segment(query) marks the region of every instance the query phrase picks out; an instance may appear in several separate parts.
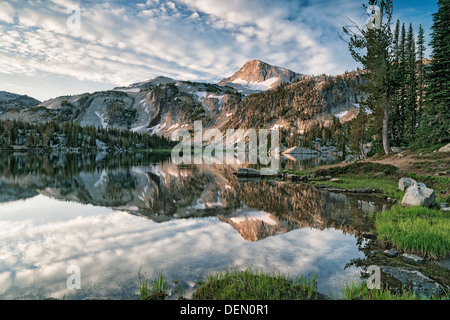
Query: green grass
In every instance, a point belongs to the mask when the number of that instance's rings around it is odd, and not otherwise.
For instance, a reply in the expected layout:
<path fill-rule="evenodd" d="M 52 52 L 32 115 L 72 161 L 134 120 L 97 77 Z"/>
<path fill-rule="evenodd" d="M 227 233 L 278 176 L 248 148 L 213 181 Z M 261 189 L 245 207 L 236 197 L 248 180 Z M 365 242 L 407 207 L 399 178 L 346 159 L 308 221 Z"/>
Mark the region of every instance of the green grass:
<path fill-rule="evenodd" d="M 192 299 L 195 300 L 310 300 L 317 299 L 317 275 L 310 277 L 303 276 L 292 279 L 280 274 L 269 274 L 250 270 L 240 271 L 236 269 L 230 269 L 223 273 L 218 273 L 210 275 L 205 283 L 201 284 L 198 289 L 194 292 Z"/>
<path fill-rule="evenodd" d="M 397 249 L 417 253 L 432 258 L 440 258 L 448 256 L 450 252 L 450 212 L 422 207 L 414 207 L 406 208 L 399 206 L 393 206 L 391 209 L 377 214 L 375 223 L 378 236 L 379 239 L 386 242 L 392 243 Z"/>
<path fill-rule="evenodd" d="M 398 182 L 401 177 L 409 177 L 419 182 L 422 182 L 435 191 L 437 202 L 445 202 L 450 203 L 450 196 L 449 192 L 450 178 L 442 176 L 426 175 L 421 175 L 410 172 L 401 172 L 395 167 L 391 165 L 372 163 L 357 162 L 344 166 L 338 166 L 324 169 L 316 168 L 301 171 L 289 170 L 285 170 L 281 172 L 291 173 L 299 175 L 307 175 L 314 174 L 318 177 L 323 176 L 330 176 L 341 179 L 341 183 L 325 181 L 313 181 L 309 182 L 314 185 L 320 185 L 345 189 L 378 189 L 384 195 L 401 201 L 405 193 L 398 190 Z M 442 157 L 439 154 L 433 155 L 435 157 Z"/>
<path fill-rule="evenodd" d="M 311 184 L 316 185 L 324 185 L 328 187 L 334 187 L 347 190 L 350 189 L 376 189 L 384 195 L 401 201 L 402 197 L 404 196 L 404 192 L 398 190 L 398 184 L 391 179 L 387 178 L 376 178 L 378 179 L 367 177 L 357 176 L 355 177 L 339 177 L 340 182 L 320 181 L 312 181 Z"/>
<path fill-rule="evenodd" d="M 315 168 L 303 171 L 285 170 L 286 173 L 291 173 L 299 175 L 306 175 L 315 174 L 316 177 L 321 177 L 330 176 L 334 178 L 339 178 L 340 182 L 333 182 L 321 180 L 317 181 L 311 180 L 310 185 L 318 185 L 338 188 L 346 190 L 351 189 L 377 189 L 384 195 L 401 201 L 404 194 L 405 193 L 398 190 L 398 180 L 400 176 L 396 167 L 382 164 L 358 162 L 344 166 L 338 166 L 325 169 Z"/>
<path fill-rule="evenodd" d="M 375 163 L 367 162 L 356 162 L 343 166 L 339 166 L 323 169 L 318 168 L 315 173 L 318 175 L 327 176 L 325 175 L 340 176 L 346 175 L 357 176 L 368 176 L 372 175 L 376 173 L 382 173 L 386 175 L 392 175 L 396 174 L 399 170 L 395 166 L 384 164 Z"/>
<path fill-rule="evenodd" d="M 403 289 L 402 292 L 396 293 L 392 292 L 386 287 L 382 287 L 379 289 L 369 289 L 364 281 L 361 283 L 357 283 L 345 284 L 342 288 L 342 295 L 341 300 L 426 300 L 442 300 L 440 299 L 448 300 L 448 294 L 441 296 L 432 296 L 427 299 L 414 293 L 414 291 L 407 289 Z M 334 299 L 331 295 L 329 299 Z"/>
<path fill-rule="evenodd" d="M 153 280 L 152 285 L 151 292 L 149 289 L 149 284 L 147 279 L 141 282 L 140 268 L 138 274 L 140 282 L 140 300 L 164 300 L 166 296 L 167 286 L 167 282 L 163 275 L 163 271 L 161 270 L 157 277 Z"/>
<path fill-rule="evenodd" d="M 255 271 L 248 269 L 241 271 L 237 269 L 228 269 L 222 273 L 215 273 L 208 276 L 206 282 L 198 282 L 199 286 L 193 294 L 192 300 L 310 300 L 327 299 L 327 298 L 317 292 L 317 273 L 310 277 L 300 276 L 293 279 L 285 275 L 278 273 L 271 274 L 260 271 Z M 380 289 L 369 289 L 365 282 L 351 283 L 342 285 L 341 290 L 341 296 L 337 295 L 334 298 L 330 292 L 328 299 L 334 300 L 418 300 L 431 299 L 429 300 L 442 299 L 449 300 L 450 297 L 447 291 L 443 295 L 427 297 L 416 295 L 413 290 L 408 287 L 403 287 L 400 292 L 392 292 L 386 285 Z M 148 284 L 148 280 L 142 281 L 140 286 L 141 300 L 162 300 L 166 298 L 167 283 L 161 271 L 153 282 L 151 293 Z M 184 293 L 184 289 L 181 288 L 179 292 Z"/>

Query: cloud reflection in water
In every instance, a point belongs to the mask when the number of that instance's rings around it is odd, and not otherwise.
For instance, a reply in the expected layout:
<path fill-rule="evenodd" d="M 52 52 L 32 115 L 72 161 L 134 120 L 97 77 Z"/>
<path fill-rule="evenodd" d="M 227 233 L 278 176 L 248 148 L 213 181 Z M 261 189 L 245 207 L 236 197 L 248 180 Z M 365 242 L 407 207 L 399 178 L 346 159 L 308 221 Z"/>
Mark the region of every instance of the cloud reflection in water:
<path fill-rule="evenodd" d="M 127 299 L 139 299 L 138 271 L 151 279 L 162 269 L 169 283 L 176 279 L 189 286 L 185 294 L 190 295 L 197 280 L 206 278 L 208 274 L 236 266 L 244 268 L 248 267 L 269 272 L 279 271 L 293 276 L 318 272 L 320 293 L 328 294 L 328 288 L 333 292 L 339 292 L 341 279 L 356 280 L 359 273 L 355 268 L 344 269 L 346 262 L 364 255 L 357 248 L 355 236 L 335 229 L 322 230 L 303 228 L 253 242 L 245 240 L 232 226 L 214 217 L 172 220 L 162 223 L 157 223 L 147 218 L 111 209 L 56 200 L 40 195 L 30 199 L 0 204 L 0 299 L 40 299 L 50 296 L 69 299 L 96 298 Z M 81 268 L 81 290 L 70 290 L 66 288 L 67 267 L 74 264 Z"/>

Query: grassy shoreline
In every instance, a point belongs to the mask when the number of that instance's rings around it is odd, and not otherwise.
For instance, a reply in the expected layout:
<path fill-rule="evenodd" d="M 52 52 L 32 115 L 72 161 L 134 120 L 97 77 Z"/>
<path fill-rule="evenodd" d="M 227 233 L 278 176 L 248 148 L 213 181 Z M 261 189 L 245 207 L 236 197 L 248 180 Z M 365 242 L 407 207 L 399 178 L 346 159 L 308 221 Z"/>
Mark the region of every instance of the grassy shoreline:
<path fill-rule="evenodd" d="M 224 272 L 220 272 L 209 275 L 206 281 L 200 284 L 193 294 L 191 299 L 187 299 L 180 295 L 179 300 L 222 300 L 248 301 L 255 300 L 271 301 L 286 300 L 297 300 L 301 301 L 308 300 L 448 300 L 450 297 L 448 293 L 426 297 L 416 294 L 412 289 L 405 287 L 399 292 L 394 292 L 385 286 L 378 289 L 369 289 L 365 281 L 359 282 L 345 283 L 341 284 L 341 295 L 334 296 L 330 293 L 326 296 L 317 291 L 317 274 L 310 276 L 299 276 L 294 278 L 278 273 L 266 273 L 249 269 L 243 270 L 229 269 Z M 166 289 L 159 284 L 166 283 L 162 273 L 153 281 L 152 294 L 147 287 L 147 280 L 140 286 L 141 300 L 164 300 L 167 296 Z"/>
<path fill-rule="evenodd" d="M 315 178 L 310 178 L 309 184 L 317 186 L 323 186 L 344 189 L 342 190 L 350 189 L 367 188 L 380 190 L 382 195 L 396 199 L 400 201 L 405 193 L 398 190 L 398 182 L 401 177 L 409 177 L 419 182 L 423 182 L 429 187 L 435 190 L 437 202 L 450 202 L 450 195 L 445 195 L 450 185 L 450 178 L 430 175 L 423 175 L 407 171 L 403 172 L 396 167 L 392 165 L 368 162 L 356 162 L 351 164 L 326 167 L 320 167 L 304 170 L 282 170 L 281 173 L 286 173 L 295 174 L 301 176 L 315 176 Z M 318 177 L 328 177 L 339 178 L 340 182 L 335 182 L 324 179 L 317 180 Z"/>
<path fill-rule="evenodd" d="M 223 273 L 216 273 L 208 276 L 207 281 L 199 286 L 199 287 L 194 293 L 192 299 L 195 300 L 314 300 L 318 299 L 317 284 L 317 275 L 310 277 L 301 276 L 293 279 L 281 274 L 268 274 L 263 272 L 248 270 L 241 271 L 236 269 L 228 270 Z"/>
<path fill-rule="evenodd" d="M 450 213 L 440 210 L 421 207 L 415 207 L 407 208 L 396 205 L 389 210 L 377 213 L 375 222 L 378 238 L 382 241 L 390 243 L 399 250 L 415 253 L 434 259 L 439 258 L 446 258 L 450 252 Z"/>
<path fill-rule="evenodd" d="M 414 207 L 404 208 L 395 204 L 391 209 L 384 212 L 380 212 L 375 215 L 376 223 L 376 232 L 380 240 L 390 246 L 395 246 L 398 250 L 416 254 L 433 259 L 448 257 L 450 252 L 449 236 L 450 230 L 450 212 L 439 210 L 435 208 Z M 446 192 L 450 184 L 450 177 L 425 176 L 410 172 L 402 172 L 396 167 L 391 165 L 368 162 L 356 162 L 351 164 L 334 166 L 326 168 L 319 167 L 303 171 L 288 170 L 287 173 L 320 177 L 329 177 L 338 178 L 338 182 L 320 179 L 307 182 L 314 186 L 337 188 L 344 190 L 363 188 L 378 189 L 382 197 L 395 199 L 400 204 L 405 192 L 398 190 L 398 182 L 401 177 L 410 177 L 429 186 L 435 190 L 437 202 L 447 202 L 449 197 L 440 195 Z"/>
<path fill-rule="evenodd" d="M 318 300 L 322 299 L 347 300 L 450 300 L 449 293 L 425 298 L 406 288 L 399 292 L 394 292 L 385 287 L 378 289 L 369 289 L 365 282 L 345 284 L 341 286 L 341 297 L 325 297 L 317 292 L 317 275 L 310 277 L 299 277 L 292 279 L 282 274 L 267 274 L 250 270 L 230 270 L 223 273 L 210 274 L 206 281 L 199 286 L 192 296 L 192 300 L 280 300 L 284 299 L 295 300 Z M 450 213 L 434 208 L 415 207 L 411 208 L 404 208 L 395 204 L 391 209 L 375 214 L 375 224 L 377 237 L 385 243 L 396 247 L 401 251 L 416 253 L 429 258 L 435 259 L 448 257 L 450 250 Z M 450 179 L 446 177 L 426 176 L 411 172 L 402 172 L 394 166 L 384 164 L 365 162 L 358 162 L 351 164 L 334 166 L 325 168 L 321 167 L 301 171 L 289 170 L 282 170 L 282 172 L 311 177 L 308 183 L 315 186 L 324 186 L 346 190 L 370 188 L 380 190 L 381 196 L 392 198 L 400 202 L 405 192 L 398 190 L 398 180 L 402 177 L 407 176 L 424 183 L 435 190 L 437 197 L 437 201 L 448 201 L 450 196 L 440 196 L 446 192 L 449 185 Z M 331 179 L 313 179 L 317 177 L 331 176 L 339 181 L 328 181 Z"/>

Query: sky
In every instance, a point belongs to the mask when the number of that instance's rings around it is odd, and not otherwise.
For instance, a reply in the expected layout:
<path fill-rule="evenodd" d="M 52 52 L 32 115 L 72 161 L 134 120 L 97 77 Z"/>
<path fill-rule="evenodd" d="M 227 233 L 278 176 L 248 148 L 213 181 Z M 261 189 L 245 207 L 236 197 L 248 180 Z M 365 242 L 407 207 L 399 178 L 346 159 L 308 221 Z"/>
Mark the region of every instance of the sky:
<path fill-rule="evenodd" d="M 232 75 L 249 60 L 257 59 L 304 74 L 326 74 L 333 75 L 356 69 L 359 65 L 353 60 L 347 49 L 347 45 L 338 35 L 350 19 L 362 26 L 366 23 L 368 16 L 361 5 L 369 0 L 140 0 L 133 1 L 123 0 L 78 1 L 73 0 L 14 0 L 0 1 L 0 90 L 28 95 L 42 101 L 60 96 L 107 90 L 162 76 L 180 80 L 215 82 Z M 427 43 L 431 32 L 432 16 L 437 10 L 436 0 L 394 0 L 394 20 L 398 19 L 408 25 L 412 22 L 416 36 L 420 24 L 424 27 Z M 426 56 L 431 54 L 429 47 Z"/>

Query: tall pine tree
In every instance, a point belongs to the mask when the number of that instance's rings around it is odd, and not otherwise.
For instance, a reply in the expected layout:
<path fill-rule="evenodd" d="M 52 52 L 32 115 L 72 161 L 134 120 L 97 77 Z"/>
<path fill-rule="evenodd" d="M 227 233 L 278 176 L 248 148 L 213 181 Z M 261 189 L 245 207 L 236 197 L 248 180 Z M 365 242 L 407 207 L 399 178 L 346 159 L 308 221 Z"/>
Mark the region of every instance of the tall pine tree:
<path fill-rule="evenodd" d="M 433 16 L 433 23 L 430 43 L 432 50 L 430 68 L 426 75 L 426 84 L 425 107 L 423 111 L 422 119 L 420 129 L 416 137 L 416 146 L 429 146 L 433 144 L 441 144 L 450 142 L 450 0 L 438 0 L 438 11 Z"/>
<path fill-rule="evenodd" d="M 423 112 L 424 96 L 425 89 L 424 78 L 424 69 L 425 49 L 426 51 L 425 42 L 424 31 L 421 24 L 419 28 L 417 43 L 417 56 L 418 60 L 417 73 L 417 94 L 418 98 L 417 103 L 417 122 L 420 123 L 421 117 L 421 113 Z"/>
<path fill-rule="evenodd" d="M 401 60 L 400 45 L 400 20 L 397 20 L 396 25 L 393 36 L 393 62 L 392 69 L 395 86 L 395 92 L 399 97 L 400 86 L 397 84 L 401 83 L 402 76 L 400 73 L 401 68 L 400 67 Z M 399 99 L 393 103 L 393 107 L 391 110 L 390 121 L 391 135 L 392 141 L 395 145 L 399 145 L 400 137 L 400 132 L 399 121 L 401 114 L 401 103 Z"/>
<path fill-rule="evenodd" d="M 415 41 L 413 28 L 411 23 L 409 26 L 406 43 L 405 58 L 406 58 L 405 65 L 405 108 L 405 128 L 404 132 L 406 133 L 405 139 L 407 144 L 412 141 L 417 124 L 416 113 L 416 103 L 417 97 L 416 86 L 417 88 L 416 79 L 416 58 Z"/>
<path fill-rule="evenodd" d="M 369 7 L 373 5 L 378 7 L 380 11 L 381 24 L 380 28 L 374 28 L 360 29 L 355 23 L 352 27 L 356 28 L 357 32 L 355 32 L 348 27 L 343 28 L 344 33 L 350 37 L 348 45 L 350 53 L 355 60 L 363 65 L 364 69 L 363 76 L 368 80 L 362 89 L 368 94 L 368 98 L 361 104 L 371 109 L 376 120 L 378 137 L 381 137 L 382 147 L 385 154 L 391 153 L 389 123 L 390 107 L 393 102 L 394 92 L 395 94 L 394 80 L 392 72 L 393 59 L 391 49 L 392 41 L 392 33 L 390 28 L 393 14 L 393 7 L 392 0 L 369 0 L 369 6 L 363 4 L 363 8 L 368 11 Z"/>
<path fill-rule="evenodd" d="M 406 30 L 405 25 L 406 24 L 402 23 L 400 43 L 399 51 L 400 59 L 399 73 L 397 78 L 398 82 L 399 89 L 397 93 L 397 102 L 399 105 L 399 116 L 397 120 L 398 132 L 398 146 L 404 143 L 405 126 L 406 112 L 406 82 L 405 83 L 406 76 L 406 63 L 407 65 L 406 52 L 407 43 L 406 40 Z"/>

